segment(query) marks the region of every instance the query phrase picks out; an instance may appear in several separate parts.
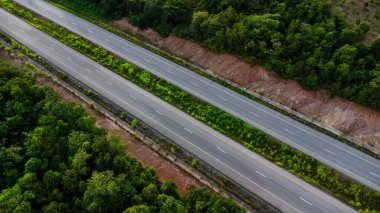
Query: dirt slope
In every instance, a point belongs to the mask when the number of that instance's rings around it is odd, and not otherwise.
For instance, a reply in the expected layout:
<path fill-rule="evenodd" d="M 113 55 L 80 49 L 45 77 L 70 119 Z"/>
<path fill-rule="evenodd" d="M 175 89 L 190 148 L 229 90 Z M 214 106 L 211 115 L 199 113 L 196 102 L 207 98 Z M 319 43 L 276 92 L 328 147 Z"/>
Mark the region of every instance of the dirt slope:
<path fill-rule="evenodd" d="M 222 77 L 261 94 L 281 104 L 310 117 L 324 124 L 349 134 L 355 138 L 380 149 L 380 113 L 374 111 L 352 102 L 339 98 L 331 98 L 324 92 L 308 91 L 303 89 L 297 82 L 287 80 L 279 79 L 258 65 L 251 65 L 240 59 L 232 55 L 215 53 L 203 48 L 198 44 L 174 36 L 162 37 L 151 29 L 141 30 L 130 24 L 126 18 L 113 22 L 114 25 L 126 31 L 141 35 L 148 39 L 152 43 L 176 55 L 188 60 L 197 65 L 209 70 Z"/>
<path fill-rule="evenodd" d="M 186 194 L 187 190 L 190 185 L 200 187 L 201 185 L 198 180 L 190 176 L 186 173 L 182 171 L 175 165 L 169 161 L 163 158 L 150 148 L 134 137 L 126 130 L 117 125 L 111 120 L 102 114 L 98 113 L 96 110 L 92 109 L 81 99 L 73 94 L 65 88 L 48 79 L 40 76 L 37 80 L 39 84 L 51 87 L 55 91 L 60 94 L 63 99 L 68 102 L 80 104 L 86 109 L 86 112 L 96 117 L 97 126 L 105 129 L 118 135 L 123 139 L 127 146 L 127 153 L 140 161 L 145 165 L 154 167 L 157 173 L 157 175 L 161 181 L 172 180 L 175 182 L 178 188 L 178 192 L 182 195 Z M 11 58 L 0 48 L 0 59 L 4 59 L 15 65 L 22 65 L 24 61 L 17 59 Z"/>
<path fill-rule="evenodd" d="M 355 26 L 357 22 L 363 21 L 370 26 L 370 30 L 366 36 L 366 43 L 369 44 L 378 36 L 380 35 L 380 0 L 357 0 L 353 1 L 345 0 L 332 0 L 333 6 L 333 13 L 346 16 L 349 23 L 353 26 Z"/>
<path fill-rule="evenodd" d="M 178 192 L 183 195 L 187 192 L 189 185 L 193 185 L 199 188 L 201 185 L 198 180 L 190 176 L 186 173 L 182 171 L 175 165 L 169 161 L 163 158 L 155 152 L 150 148 L 134 137 L 126 130 L 117 125 L 111 120 L 102 114 L 98 113 L 96 110 L 89 108 L 87 104 L 82 100 L 70 92 L 65 88 L 55 83 L 48 79 L 41 77 L 38 78 L 38 83 L 46 86 L 50 87 L 58 93 L 59 93 L 64 100 L 69 102 L 81 104 L 86 110 L 90 114 L 96 117 L 96 124 L 97 126 L 105 129 L 110 132 L 113 132 L 121 137 L 127 146 L 127 153 L 135 158 L 139 160 L 145 165 L 154 167 L 157 173 L 157 175 L 161 181 L 172 180 L 175 182 L 178 188 Z"/>

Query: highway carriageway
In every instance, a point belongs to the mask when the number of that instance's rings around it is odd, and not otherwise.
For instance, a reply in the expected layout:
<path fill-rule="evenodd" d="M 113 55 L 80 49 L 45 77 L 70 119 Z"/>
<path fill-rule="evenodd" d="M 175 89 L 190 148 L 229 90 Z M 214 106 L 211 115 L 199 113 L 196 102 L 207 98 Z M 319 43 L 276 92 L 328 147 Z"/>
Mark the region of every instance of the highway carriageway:
<path fill-rule="evenodd" d="M 281 168 L 218 132 L 132 83 L 119 76 L 83 55 L 75 51 L 44 33 L 38 30 L 4 10 L 0 9 L 0 30 L 31 49 L 42 57 L 62 70 L 80 81 L 98 93 L 107 98 L 179 145 L 241 185 L 264 199 L 284 212 L 356 212 L 354 210 L 333 197 L 303 181 Z"/>
<path fill-rule="evenodd" d="M 19 4 L 51 20 L 77 34 L 106 49 L 124 59 L 138 66 L 171 83 L 197 97 L 241 119 L 251 125 L 263 131 L 267 134 L 310 156 L 344 174 L 380 192 L 380 161 L 331 137 L 317 131 L 280 113 L 250 99 L 216 83 L 143 48 L 74 15 L 44 1 L 40 0 L 14 0 Z"/>

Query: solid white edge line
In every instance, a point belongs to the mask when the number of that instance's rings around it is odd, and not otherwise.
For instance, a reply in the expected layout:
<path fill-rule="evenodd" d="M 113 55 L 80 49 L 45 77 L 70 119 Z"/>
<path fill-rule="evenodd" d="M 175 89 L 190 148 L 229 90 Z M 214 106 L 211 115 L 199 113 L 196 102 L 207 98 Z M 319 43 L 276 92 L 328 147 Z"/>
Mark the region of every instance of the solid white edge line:
<path fill-rule="evenodd" d="M 115 38 L 123 43 L 128 46 L 138 51 L 139 52 L 144 54 L 157 60 L 178 70 L 194 78 L 198 79 L 198 80 L 211 86 L 218 90 L 230 95 L 258 109 L 287 123 L 301 130 L 302 131 L 306 132 L 328 143 L 357 157 L 375 166 L 380 168 L 380 166 L 378 166 L 367 160 L 362 158 L 351 152 L 333 144 L 332 144 L 326 140 L 319 137 L 285 120 L 277 116 L 263 110 L 242 99 L 231 94 L 227 91 L 223 90 L 208 82 L 205 82 L 204 80 L 192 75 L 193 73 L 190 74 L 175 66 L 162 60 L 151 53 L 153 55 L 150 55 L 146 53 L 142 50 L 135 48 L 131 42 L 131 44 L 127 43 L 124 39 L 109 32 L 98 26 L 81 19 L 66 11 L 64 11 L 67 16 L 67 14 L 70 16 L 86 24 L 90 24 L 88 25 L 95 28 L 92 28 L 99 32 L 104 33 L 109 36 Z M 139 47 L 137 48 L 143 48 L 137 45 L 135 45 Z M 172 72 L 167 70 L 167 72 L 172 73 Z M 73 24 L 77 26 L 75 23 L 71 22 Z M 178 66 L 180 65 L 175 64 Z"/>
<path fill-rule="evenodd" d="M 299 212 L 301 212 L 294 207 L 289 204 L 276 196 L 271 193 L 257 184 L 255 183 L 254 182 L 243 175 L 231 168 L 231 169 L 245 178 L 249 181 L 253 183 L 259 187 L 266 191 L 273 196 L 285 203 L 291 207 L 295 209 Z M 197 148 L 204 152 L 205 151 L 201 150 L 198 146 Z M 108 90 L 106 90 L 103 88 L 106 92 Z M 218 161 L 220 160 L 216 159 L 214 159 Z M 152 120 L 156 122 L 158 121 Z M 205 153 L 209 155 L 207 152 Z M 177 133 L 172 132 L 175 134 Z M 223 162 L 220 163 L 224 164 Z M 37 47 L 36 47 L 36 48 L 40 49 Z M 65 65 L 64 65 L 64 66 L 68 67 Z M 71 69 L 70 66 L 69 69 Z M 183 138 L 180 136 L 179 136 L 179 137 Z M 229 167 L 226 165 L 225 165 L 225 166 Z M 80 75 L 79 72 L 78 74 Z M 164 127 L 166 128 L 165 125 Z M 191 144 L 190 141 L 189 143 Z M 192 145 L 194 146 L 193 143 Z M 49 37 L 48 39 L 50 39 Z M 117 96 L 116 98 L 118 98 Z M 186 140 L 185 138 L 184 140 Z"/>
<path fill-rule="evenodd" d="M 154 122 L 166 129 L 173 134 L 177 135 L 179 137 L 193 146 L 220 163 L 245 179 L 258 187 L 269 194 L 290 207 L 296 210 L 297 212 L 302 213 L 302 212 L 287 202 L 272 193 L 258 184 L 239 172 L 227 165 L 223 162 L 208 153 L 195 145 L 175 132 L 174 132 L 167 127 L 163 125 L 149 116 L 134 107 L 126 102 L 122 99 L 116 96 L 104 88 L 100 86 L 104 91 L 106 91 L 119 100 L 145 116 L 150 119 Z M 62 65 L 66 67 L 84 78 L 93 83 L 96 84 L 91 80 L 74 70 L 70 67 L 63 63 Z M 53 40 L 49 37 L 48 38 L 47 36 L 48 40 L 52 40 L 54 42 L 58 42 Z M 43 51 L 45 51 L 38 47 L 34 47 Z M 57 57 L 51 56 L 52 57 L 59 61 L 59 60 L 55 58 Z M 132 98 L 135 96 L 130 95 L 129 94 Z M 73 51 L 75 55 L 76 53 L 77 52 Z M 84 56 L 79 54 L 79 55 L 83 57 Z M 98 66 L 102 66 L 100 65 L 98 64 Z M 63 43 L 62 46 L 64 46 Z"/>
<path fill-rule="evenodd" d="M 150 57 L 152 57 L 168 65 L 173 67 L 178 70 L 179 70 L 187 75 L 188 75 L 197 79 L 221 91 L 230 95 L 232 95 L 226 91 L 222 90 L 221 90 L 215 86 L 209 83 L 204 81 L 203 79 L 199 79 L 198 77 L 190 75 L 190 74 L 172 65 L 162 61 L 159 59 L 146 53 L 141 51 L 133 46 L 127 44 L 125 40 L 113 34 L 110 34 L 112 36 L 109 37 L 113 38 L 115 38 L 119 40 L 123 43 L 144 54 Z M 326 160 L 342 168 L 352 174 L 366 181 L 375 185 L 377 185 L 356 174 L 334 163 L 327 159 Z M 278 118 L 278 117 L 267 112 L 237 97 L 237 99 L 238 99 L 249 104 L 262 111 L 268 114 Z M 140 68 L 141 67 L 145 69 L 150 69 L 143 64 L 142 65 L 134 60 L 132 59 L 128 59 L 137 65 L 140 64 Z M 321 158 L 321 156 L 310 150 L 308 150 L 308 151 Z M 113 51 L 119 53 L 117 54 L 123 55 L 118 51 L 113 49 Z M 48 37 L 46 37 L 50 40 L 54 40 L 52 38 Z M 169 73 L 173 73 L 169 70 L 165 70 L 168 71 Z M 299 144 L 296 143 L 296 145 L 300 146 Z M 284 121 L 283 119 L 279 118 L 279 119 Z M 306 149 L 306 148 L 301 146 L 304 149 Z M 78 19 L 81 21 L 82 21 L 80 18 Z M 76 16 L 73 17 L 77 18 Z M 292 124 L 291 124 L 291 125 L 295 126 Z M 107 34 L 106 35 L 110 36 Z"/>
<path fill-rule="evenodd" d="M 197 87 L 199 87 L 199 85 L 193 82 L 191 82 L 191 84 Z"/>
<path fill-rule="evenodd" d="M 150 53 L 153 55 L 150 55 L 141 50 L 138 49 L 133 46 L 134 45 L 145 50 L 145 49 L 131 42 L 130 43 L 130 44 L 124 39 L 111 33 L 100 27 L 78 17 L 68 12 L 57 7 L 52 7 L 61 10 L 66 15 L 73 17 L 81 22 L 90 26 L 94 29 L 99 32 L 104 33 L 109 36 L 115 38 L 123 43 L 128 46 L 144 54 L 154 58 L 159 61 L 176 69 L 179 70 L 187 75 L 188 75 L 201 81 L 225 93 L 237 98 L 238 99 L 262 111 L 283 121 L 305 132 L 330 144 L 359 158 L 360 159 L 377 167 L 380 168 L 380 166 L 377 165 L 357 155 L 326 140 L 317 136 L 312 133 L 297 126 L 277 116 L 265 111 L 242 99 L 231 94 L 227 91 L 221 89 L 217 87 L 216 86 L 204 81 L 204 80 L 192 75 L 192 71 L 191 74 L 178 68 L 170 63 L 163 61 L 155 56 L 154 53 Z M 71 22 L 73 24 L 77 26 L 75 23 Z M 53 5 L 49 4 L 47 5 L 51 6 Z M 180 65 L 175 64 L 178 66 Z"/>
<path fill-rule="evenodd" d="M 295 133 L 285 128 L 284 130 L 289 133 L 293 135 L 295 135 Z"/>
<path fill-rule="evenodd" d="M 336 156 L 336 153 L 333 152 L 325 148 L 324 149 L 325 151 L 331 154 Z"/>
<path fill-rule="evenodd" d="M 175 66 L 170 63 L 168 63 L 155 56 L 153 52 L 152 55 L 147 54 L 142 47 L 139 46 L 133 43 L 129 44 L 124 39 L 109 32 L 98 26 L 81 19 L 66 11 L 65 12 L 67 13 L 71 16 L 87 24 L 93 25 L 92 27 L 99 32 L 104 33 L 109 36 L 115 38 L 123 43 L 128 46 L 138 51 L 139 52 L 144 54 L 157 60 L 178 70 L 196 79 L 213 87 L 218 90 L 230 95 L 262 111 L 295 127 L 307 133 L 336 147 L 353 155 L 358 158 L 379 168 L 380 168 L 380 166 L 377 165 L 357 155 L 326 140 L 320 137 L 289 122 L 258 107 L 257 107 L 250 103 L 240 98 L 235 96 L 228 91 L 219 88 L 212 84 L 201 79 L 196 76 L 193 76 L 194 73 L 189 73 L 178 68 L 179 64 Z M 139 48 L 134 47 L 133 45 L 137 46 Z M 167 72 L 171 73 L 173 72 L 169 71 Z M 144 50 L 137 49 L 141 48 Z"/>
<path fill-rule="evenodd" d="M 225 154 L 227 154 L 227 152 L 223 150 L 219 147 L 217 147 L 217 149 Z"/>
<path fill-rule="evenodd" d="M 259 115 L 251 111 L 249 113 L 255 116 L 259 116 Z"/>
<path fill-rule="evenodd" d="M 369 173 L 379 178 L 380 178 L 380 175 L 377 174 L 372 172 L 371 170 Z"/>
<path fill-rule="evenodd" d="M 301 200 L 305 202 L 311 206 L 312 206 L 312 203 L 308 201 L 301 197 L 300 198 Z"/>
<path fill-rule="evenodd" d="M 176 135 L 180 138 L 187 142 L 194 147 L 198 149 L 202 152 L 220 163 L 242 177 L 248 181 L 252 183 L 261 189 L 285 204 L 292 208 L 296 210 L 297 212 L 302 213 L 302 211 L 298 210 L 298 209 L 282 199 L 272 193 L 247 177 L 229 166 L 215 157 L 189 141 L 177 133 L 173 131 L 169 128 L 163 125 L 159 122 L 144 113 L 126 102 L 122 99 L 100 86 L 104 91 L 106 91 L 116 98 L 120 100 L 119 101 L 123 102 L 130 107 L 139 112 L 156 123 L 164 128 L 171 133 Z M 96 83 L 84 76 L 67 66 L 68 65 L 62 64 L 65 66 L 69 69 L 91 82 L 95 84 L 97 84 Z"/>
<path fill-rule="evenodd" d="M 184 128 L 185 130 L 191 133 L 193 132 L 187 128 Z"/>
<path fill-rule="evenodd" d="M 256 170 L 255 172 L 264 177 L 265 179 L 266 177 L 266 176 L 260 172 Z"/>
<path fill-rule="evenodd" d="M 227 99 L 221 96 L 219 96 L 217 97 L 223 100 L 226 101 Z"/>
<path fill-rule="evenodd" d="M 293 126 L 294 127 L 311 135 L 333 146 L 354 156 L 370 164 L 379 168 L 380 168 L 380 166 L 373 163 L 368 160 L 361 157 L 345 149 L 340 147 L 335 144 L 328 141 L 298 126 L 293 124 L 290 122 L 277 116 L 270 113 L 264 110 L 259 107 L 255 106 L 250 103 L 246 102 L 247 101 L 241 100 L 244 102 L 267 114 L 277 118 L 278 119 Z M 311 151 L 309 151 L 315 154 L 317 154 Z M 241 98 L 235 97 L 239 99 Z M 340 143 L 342 143 L 341 141 Z"/>

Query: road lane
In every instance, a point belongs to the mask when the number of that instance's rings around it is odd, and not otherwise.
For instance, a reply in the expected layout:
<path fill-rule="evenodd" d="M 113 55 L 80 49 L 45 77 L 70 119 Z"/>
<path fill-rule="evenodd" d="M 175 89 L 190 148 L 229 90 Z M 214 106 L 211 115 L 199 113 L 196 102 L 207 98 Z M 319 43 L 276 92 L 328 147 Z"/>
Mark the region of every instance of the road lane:
<path fill-rule="evenodd" d="M 297 178 L 291 174 L 228 138 L 160 99 L 86 57 L 71 49 L 44 33 L 32 27 L 4 10 L 0 9 L 0 30 L 4 32 L 31 49 L 58 67 L 110 100 L 169 138 L 182 147 L 209 164 L 247 189 L 254 192 L 280 209 L 285 212 L 355 212 L 355 211 L 331 196 Z M 300 198 L 313 202 L 311 206 Z M 52 46 L 56 51 L 50 50 Z"/>
<path fill-rule="evenodd" d="M 253 126 L 260 129 L 266 133 L 343 173 L 380 192 L 380 178 L 370 173 L 371 171 L 380 175 L 380 161 L 360 151 L 289 118 L 265 106 L 247 98 L 164 58 L 132 43 L 82 19 L 72 14 L 58 8 L 42 0 L 14 0 L 22 5 L 40 14 L 62 26 L 84 37 L 121 57 L 183 89 L 203 100 L 243 120 Z M 327 154 L 326 149 L 335 153 L 335 155 Z M 89 34 L 89 31 L 94 32 Z"/>

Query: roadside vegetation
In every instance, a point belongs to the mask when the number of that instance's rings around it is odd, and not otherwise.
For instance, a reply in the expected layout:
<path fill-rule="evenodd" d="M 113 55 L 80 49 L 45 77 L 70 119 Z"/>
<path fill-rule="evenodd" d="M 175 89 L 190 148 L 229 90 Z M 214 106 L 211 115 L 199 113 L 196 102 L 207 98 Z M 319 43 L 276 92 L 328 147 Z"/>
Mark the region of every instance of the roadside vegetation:
<path fill-rule="evenodd" d="M 355 26 L 358 22 L 362 21 L 366 22 L 370 26 L 370 30 L 367 34 L 365 40 L 366 43 L 369 44 L 376 38 L 380 35 L 380 0 L 359 0 L 355 1 L 343 0 L 332 0 L 333 6 L 333 14 L 339 16 L 343 16 L 341 15 L 347 16 L 348 22 L 351 26 Z"/>
<path fill-rule="evenodd" d="M 65 102 L 52 89 L 35 84 L 35 72 L 29 67 L 16 67 L 0 59 L 0 191 L 0 206 L 1 212 L 104 212 L 123 212 L 128 213 L 145 212 L 245 212 L 231 200 L 211 192 L 205 188 L 198 189 L 192 188 L 189 193 L 182 197 L 177 193 L 176 186 L 171 180 L 161 184 L 152 167 L 146 167 L 135 159 L 125 154 L 125 148 L 120 138 L 95 126 L 95 118 L 86 114 L 82 106 Z"/>
<path fill-rule="evenodd" d="M 133 82 L 156 95 L 171 104 L 178 107 L 193 116 L 217 130 L 239 142 L 273 162 L 308 182 L 327 191 L 342 200 L 358 209 L 365 210 L 375 210 L 380 211 L 380 206 L 377 204 L 380 199 L 380 193 L 370 189 L 344 176 L 312 158 L 266 135 L 262 132 L 239 119 L 211 105 L 201 101 L 193 96 L 161 79 L 157 78 L 148 72 L 138 68 L 115 57 L 110 53 L 103 49 L 94 45 L 86 40 L 69 32 L 63 28 L 49 21 L 38 19 L 31 13 L 21 8 L 11 1 L 7 0 L 0 0 L 0 6 L 24 19 L 36 27 L 48 33 L 61 41 L 67 45 L 83 53 L 127 79 Z"/>
<path fill-rule="evenodd" d="M 241 57 L 254 64 L 261 64 L 285 78 L 298 80 L 305 88 L 314 90 L 323 89 L 328 90 L 330 95 L 343 97 L 379 111 L 380 105 L 380 37 L 375 38 L 367 47 L 364 40 L 372 25 L 363 19 L 358 19 L 353 27 L 347 20 L 342 12 L 331 13 L 333 6 L 330 0 L 283 1 L 271 0 L 267 1 L 235 0 L 220 1 L 188 0 L 181 1 L 171 0 L 154 1 L 140 0 L 52 0 L 69 8 L 94 16 L 111 19 L 127 16 L 130 22 L 142 28 L 151 27 L 163 35 L 173 34 L 183 38 L 195 41 L 212 50 L 229 53 Z M 379 4 L 378 0 L 373 0 L 364 5 L 369 9 Z M 350 4 L 348 0 L 342 4 Z"/>

